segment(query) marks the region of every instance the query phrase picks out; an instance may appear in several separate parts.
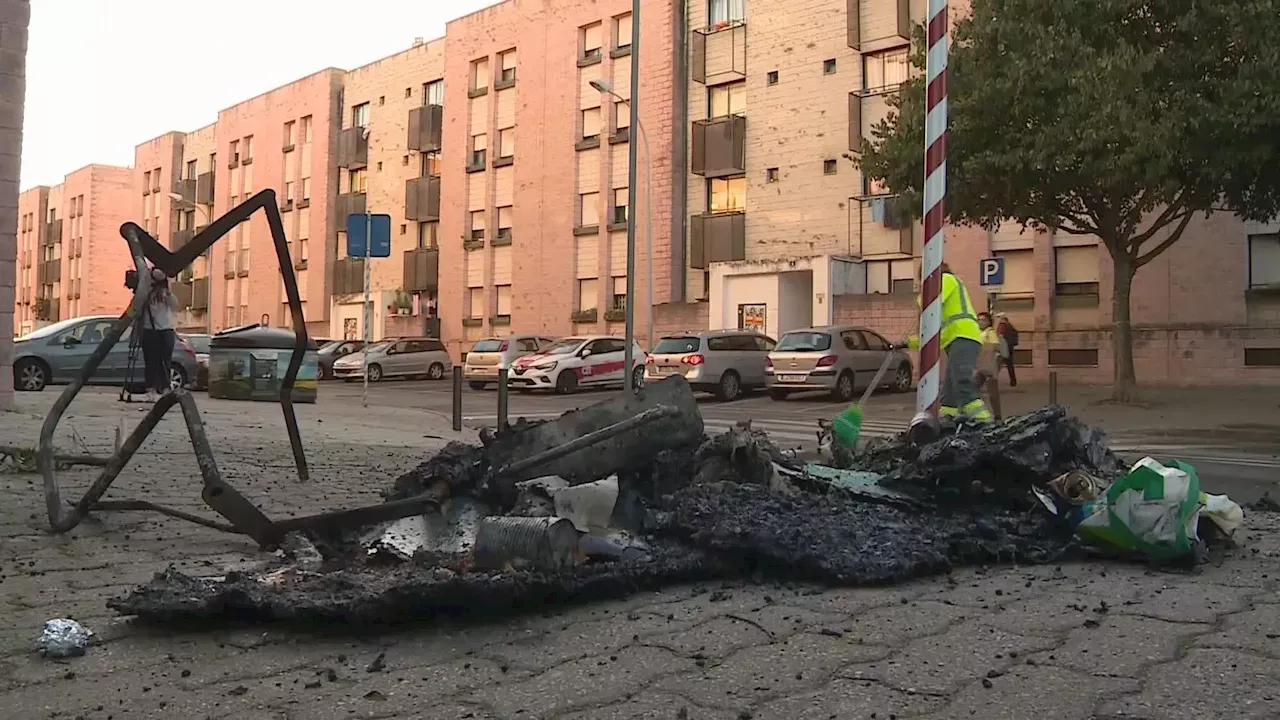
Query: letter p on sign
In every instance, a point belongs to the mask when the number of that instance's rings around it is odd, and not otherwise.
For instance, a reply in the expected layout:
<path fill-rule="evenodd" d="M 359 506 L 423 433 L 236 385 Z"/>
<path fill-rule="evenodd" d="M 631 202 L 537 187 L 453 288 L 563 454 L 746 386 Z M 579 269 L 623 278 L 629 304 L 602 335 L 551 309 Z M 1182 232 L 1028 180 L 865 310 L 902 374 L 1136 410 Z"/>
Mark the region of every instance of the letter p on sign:
<path fill-rule="evenodd" d="M 1004 258 L 996 257 L 991 258 L 986 258 L 980 261 L 980 285 L 984 287 L 999 286 L 1003 285 L 1004 271 Z"/>

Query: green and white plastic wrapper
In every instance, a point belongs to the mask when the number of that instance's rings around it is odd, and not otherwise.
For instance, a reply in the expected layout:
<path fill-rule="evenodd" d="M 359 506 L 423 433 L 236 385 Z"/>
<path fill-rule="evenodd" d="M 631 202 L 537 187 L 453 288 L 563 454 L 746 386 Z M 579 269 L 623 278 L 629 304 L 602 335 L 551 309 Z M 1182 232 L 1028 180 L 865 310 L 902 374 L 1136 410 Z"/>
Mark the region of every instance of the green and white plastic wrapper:
<path fill-rule="evenodd" d="M 1201 493 L 1198 475 L 1191 465 L 1177 461 L 1164 465 L 1147 456 L 1136 463 L 1127 474 L 1108 488 L 1104 496 L 1081 508 L 1083 518 L 1075 529 L 1082 538 L 1101 545 L 1141 552 L 1151 557 L 1166 558 L 1181 556 L 1191 552 L 1196 541 L 1199 517 L 1207 497 Z"/>

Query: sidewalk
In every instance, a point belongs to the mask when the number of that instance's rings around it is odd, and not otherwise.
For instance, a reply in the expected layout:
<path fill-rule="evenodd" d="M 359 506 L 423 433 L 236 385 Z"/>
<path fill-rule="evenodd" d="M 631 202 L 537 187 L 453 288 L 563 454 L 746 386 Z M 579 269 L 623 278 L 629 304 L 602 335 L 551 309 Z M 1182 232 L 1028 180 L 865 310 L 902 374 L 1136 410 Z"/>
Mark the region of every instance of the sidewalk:
<path fill-rule="evenodd" d="M 185 633 L 132 627 L 106 609 L 104 602 L 172 563 L 187 572 L 214 573 L 261 556 L 246 540 L 147 513 L 99 514 L 65 536 L 48 535 L 38 476 L 0 472 L 0 599 L 7 622 L 0 634 L 0 705 L 14 718 L 222 718 L 239 720 L 361 718 L 620 720 L 626 718 L 713 720 L 823 720 L 827 718 L 1146 719 L 1274 718 L 1280 689 L 1280 516 L 1251 514 L 1236 557 L 1189 575 L 1157 573 L 1138 566 L 1101 564 L 981 569 L 891 588 L 850 590 L 731 584 L 676 588 L 623 601 L 514 617 L 505 623 L 430 625 L 350 638 L 329 627 L 310 634 L 258 626 Z M 391 477 L 452 437 L 447 420 L 418 411 L 343 407 L 340 423 L 332 406 L 298 406 L 314 481 L 297 482 L 278 407 L 200 399 L 218 461 L 229 481 L 275 517 L 372 502 Z M 167 418 L 113 488 L 112 497 L 140 497 L 211 515 L 199 498 L 199 479 L 180 418 Z M 91 450 L 105 450 L 119 421 L 142 413 L 116 405 L 110 392 L 89 391 L 64 427 L 59 444 L 74 448 L 71 426 Z M 40 659 L 32 650 L 44 619 L 73 616 L 99 635 L 85 657 L 62 663 Z M 41 418 L 19 413 L 0 415 L 0 444 L 32 444 Z M 94 475 L 87 469 L 61 473 L 64 494 L 74 496 Z M 29 411 L 52 404 L 54 393 L 19 397 Z"/>

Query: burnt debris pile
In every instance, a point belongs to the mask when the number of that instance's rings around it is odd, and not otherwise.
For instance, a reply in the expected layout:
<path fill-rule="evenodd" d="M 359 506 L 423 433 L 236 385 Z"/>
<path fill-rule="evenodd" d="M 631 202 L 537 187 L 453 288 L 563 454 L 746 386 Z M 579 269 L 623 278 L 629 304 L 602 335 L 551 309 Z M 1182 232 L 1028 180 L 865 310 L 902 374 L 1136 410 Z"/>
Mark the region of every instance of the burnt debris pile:
<path fill-rule="evenodd" d="M 1103 436 L 1052 407 L 984 429 L 949 428 L 937 442 L 917 448 L 901 438 L 877 442 L 834 463 L 805 463 L 747 424 L 707 438 L 692 393 L 681 377 L 648 386 L 637 396 L 610 400 L 549 422 L 518 424 L 500 433 L 483 432 L 480 445 L 453 443 L 396 480 L 385 496 L 391 501 L 433 491 L 448 496 L 435 511 L 371 528 L 350 529 L 338 537 L 293 536 L 263 568 L 206 580 L 171 569 L 108 605 L 119 612 L 155 621 L 198 620 L 400 622 L 447 614 L 503 613 L 622 596 L 675 583 L 738 577 L 812 581 L 843 586 L 893 583 L 969 564 L 1058 561 L 1078 548 L 1070 525 L 1031 503 L 1031 488 L 1045 488 L 1056 475 L 1075 468 L 1111 478 L 1118 468 Z M 638 427 L 575 447 L 604 429 Z"/>

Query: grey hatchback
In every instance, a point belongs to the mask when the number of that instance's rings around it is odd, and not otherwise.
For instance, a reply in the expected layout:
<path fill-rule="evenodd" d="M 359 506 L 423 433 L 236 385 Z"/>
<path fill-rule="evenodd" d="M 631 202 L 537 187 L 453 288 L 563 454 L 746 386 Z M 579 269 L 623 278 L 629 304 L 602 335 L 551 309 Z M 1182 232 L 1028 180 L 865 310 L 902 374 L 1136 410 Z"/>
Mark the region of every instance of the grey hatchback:
<path fill-rule="evenodd" d="M 846 402 L 852 399 L 857 388 L 865 388 L 885 361 L 889 363 L 887 371 L 880 384 L 898 392 L 905 392 L 911 388 L 913 375 L 910 357 L 877 333 L 866 328 L 846 326 L 827 326 L 786 332 L 769 356 L 767 372 L 769 393 L 774 400 L 785 400 L 790 393 L 817 390 L 829 392 L 834 400 Z"/>
<path fill-rule="evenodd" d="M 14 341 L 14 389 L 26 391 L 39 391 L 49 384 L 67 383 L 78 372 L 118 319 L 114 316 L 85 316 L 61 321 L 36 330 L 28 335 Z M 123 385 L 128 377 L 131 384 L 142 385 L 143 365 L 141 350 L 137 350 L 132 362 L 130 358 L 130 329 L 111 349 L 89 381 L 89 385 Z M 198 367 L 195 350 L 184 340 L 178 339 L 175 345 L 170 371 L 171 386 L 175 388 L 184 386 L 197 377 Z"/>
<path fill-rule="evenodd" d="M 754 331 L 744 330 L 713 330 L 686 333 L 664 337 L 658 342 L 647 360 L 646 379 L 654 381 L 673 374 L 683 375 L 695 391 L 714 392 L 721 400 L 732 401 L 745 391 L 763 388 L 766 383 L 766 367 L 768 354 L 776 344 L 773 339 Z"/>

